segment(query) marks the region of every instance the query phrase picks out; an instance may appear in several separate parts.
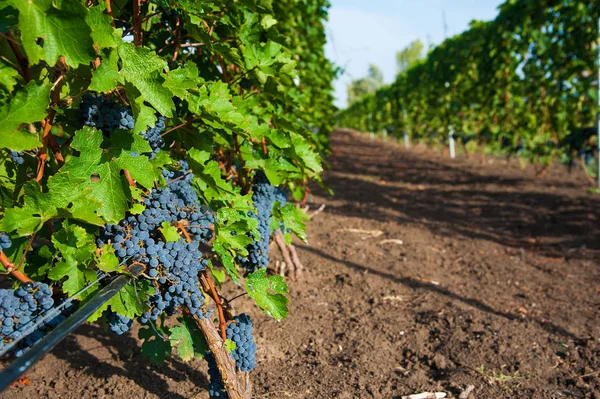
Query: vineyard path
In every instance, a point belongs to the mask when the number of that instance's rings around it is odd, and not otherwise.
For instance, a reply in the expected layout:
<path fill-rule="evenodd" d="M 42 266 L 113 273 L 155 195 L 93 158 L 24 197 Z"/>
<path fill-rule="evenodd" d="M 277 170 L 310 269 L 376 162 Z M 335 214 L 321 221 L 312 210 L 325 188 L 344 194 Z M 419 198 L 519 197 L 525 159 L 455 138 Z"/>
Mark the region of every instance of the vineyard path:
<path fill-rule="evenodd" d="M 336 193 L 332 197 L 315 185 L 309 214 L 325 205 L 309 224 L 308 244 L 296 243 L 306 271 L 300 282 L 290 284 L 290 317 L 280 323 L 261 315 L 245 296 L 233 302 L 237 310 L 249 312 L 255 320 L 258 366 L 253 375 L 256 398 L 394 398 L 425 391 L 440 391 L 456 399 L 469 384 L 474 386 L 470 399 L 507 398 L 598 398 L 600 394 L 600 197 L 586 193 L 586 181 L 578 169 L 569 173 L 565 167 L 556 164 L 542 177 L 536 178 L 534 168 L 503 159 L 460 155 L 452 161 L 441 151 L 419 148 L 404 149 L 400 144 L 349 131 L 336 131 L 331 138 L 332 153 L 323 182 Z M 138 353 L 137 328 L 120 338 L 96 325 L 81 327 L 28 372 L 26 380 L 3 394 L 8 398 L 207 398 L 206 364 L 200 360 L 152 365 Z M 279 253 L 273 248 L 272 262 L 279 259 Z M 227 285 L 233 295 L 239 291 Z"/>

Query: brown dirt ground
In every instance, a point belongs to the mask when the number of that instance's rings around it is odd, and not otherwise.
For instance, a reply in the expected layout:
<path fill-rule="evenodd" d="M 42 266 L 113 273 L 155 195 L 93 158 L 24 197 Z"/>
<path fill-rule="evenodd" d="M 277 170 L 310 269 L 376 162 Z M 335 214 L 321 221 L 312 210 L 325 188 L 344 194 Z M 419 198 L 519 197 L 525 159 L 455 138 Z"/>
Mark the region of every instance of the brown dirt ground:
<path fill-rule="evenodd" d="M 392 398 L 423 391 L 442 391 L 455 398 L 468 385 L 475 385 L 474 398 L 600 398 L 600 306 L 600 197 L 586 194 L 586 183 L 579 173 L 568 174 L 564 167 L 552 167 L 544 177 L 536 179 L 533 169 L 497 159 L 460 157 L 453 161 L 437 152 L 418 148 L 407 151 L 396 145 L 345 130 L 332 135 L 331 169 L 325 173 L 325 183 L 336 192 L 333 198 L 317 190 L 311 210 L 325 203 L 327 208 L 313 219 L 309 228 L 309 245 L 299 245 L 299 252 L 307 271 L 302 281 L 292 285 L 290 318 L 278 324 L 260 314 L 245 297 L 235 302 L 238 311 L 248 311 L 254 316 L 257 333 L 259 363 L 253 375 L 255 398 Z M 135 332 L 120 338 L 94 325 L 81 327 L 29 371 L 30 383 L 5 391 L 3 398 L 206 398 L 206 367 L 201 360 L 186 364 L 174 360 L 157 367 L 140 356 Z M 344 229 L 362 229 L 372 234 L 352 232 Z"/>

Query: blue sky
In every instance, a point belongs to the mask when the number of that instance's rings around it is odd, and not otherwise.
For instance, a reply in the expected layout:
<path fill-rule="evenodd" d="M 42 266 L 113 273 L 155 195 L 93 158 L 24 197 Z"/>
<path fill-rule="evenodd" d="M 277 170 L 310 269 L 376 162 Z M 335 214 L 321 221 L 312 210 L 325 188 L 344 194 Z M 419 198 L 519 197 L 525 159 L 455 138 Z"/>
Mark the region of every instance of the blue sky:
<path fill-rule="evenodd" d="M 326 54 L 333 62 L 345 69 L 345 74 L 335 82 L 336 96 L 336 106 L 346 107 L 346 86 L 354 78 L 365 76 L 370 63 L 374 63 L 382 69 L 386 83 L 392 82 L 396 74 L 396 52 L 404 48 L 413 40 L 420 39 L 425 44 L 438 44 L 444 39 L 443 12 L 445 16 L 448 35 L 451 36 L 466 30 L 471 20 L 491 20 L 497 15 L 497 7 L 504 1 L 498 0 L 331 0 L 332 4 L 326 30 L 328 39 Z"/>

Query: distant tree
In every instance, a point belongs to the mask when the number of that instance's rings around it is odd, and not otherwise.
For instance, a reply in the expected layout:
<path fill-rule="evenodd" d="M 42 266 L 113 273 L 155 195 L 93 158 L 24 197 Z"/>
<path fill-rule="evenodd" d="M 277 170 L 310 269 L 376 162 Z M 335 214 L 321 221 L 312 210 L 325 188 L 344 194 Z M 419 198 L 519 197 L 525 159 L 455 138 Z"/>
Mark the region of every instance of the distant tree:
<path fill-rule="evenodd" d="M 402 73 L 406 71 L 418 61 L 423 58 L 423 51 L 424 47 L 423 43 L 419 40 L 415 40 L 409 44 L 406 48 L 401 51 L 397 52 L 397 69 L 398 73 Z"/>
<path fill-rule="evenodd" d="M 376 65 L 370 63 L 367 76 L 365 77 L 353 80 L 347 87 L 348 101 L 349 104 L 353 103 L 367 94 L 375 92 L 380 87 L 383 85 L 383 74 L 380 68 Z"/>
<path fill-rule="evenodd" d="M 370 78 L 375 86 L 375 90 L 376 89 L 382 85 L 383 85 L 383 74 L 381 70 L 378 66 L 374 64 L 370 64 L 369 66 L 368 73 L 368 78 Z"/>

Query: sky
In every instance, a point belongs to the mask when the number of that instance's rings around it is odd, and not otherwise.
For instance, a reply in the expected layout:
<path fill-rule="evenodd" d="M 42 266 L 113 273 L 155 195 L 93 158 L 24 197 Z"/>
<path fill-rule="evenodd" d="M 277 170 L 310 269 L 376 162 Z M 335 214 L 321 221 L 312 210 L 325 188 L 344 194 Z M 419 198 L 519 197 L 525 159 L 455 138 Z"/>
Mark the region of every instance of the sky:
<path fill-rule="evenodd" d="M 326 49 L 327 57 L 345 70 L 344 74 L 334 82 L 337 106 L 342 108 L 346 106 L 346 89 L 350 80 L 366 76 L 369 64 L 376 64 L 383 72 L 385 83 L 391 83 L 396 75 L 396 53 L 404 48 L 412 41 L 420 39 L 427 49 L 428 44 L 436 45 L 444 40 L 444 14 L 449 37 L 468 29 L 470 20 L 492 20 L 497 14 L 497 8 L 504 0 L 331 0 L 332 6 L 329 12 L 329 20 L 326 25 L 327 42 Z"/>

